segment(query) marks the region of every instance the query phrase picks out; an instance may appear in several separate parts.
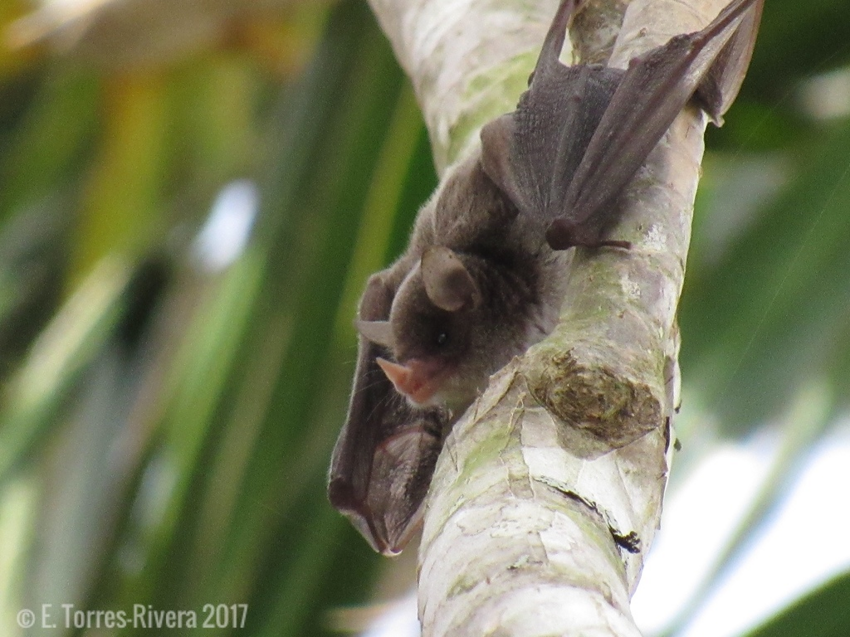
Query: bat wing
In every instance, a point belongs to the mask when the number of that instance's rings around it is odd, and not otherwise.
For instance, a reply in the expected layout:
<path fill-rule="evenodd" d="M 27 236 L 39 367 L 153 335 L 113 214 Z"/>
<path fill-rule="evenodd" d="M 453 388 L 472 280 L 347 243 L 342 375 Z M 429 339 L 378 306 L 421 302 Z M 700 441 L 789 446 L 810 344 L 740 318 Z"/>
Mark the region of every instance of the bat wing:
<path fill-rule="evenodd" d="M 721 51 L 700 84 L 695 95 L 700 104 L 717 125 L 722 125 L 722 117 L 734 101 L 737 96 L 746 74 L 753 52 L 763 9 L 764 0 L 756 0 L 746 9 L 736 30 L 726 45 Z M 734 3 L 727 10 L 735 10 Z M 721 20 L 722 13 L 717 19 Z"/>
<path fill-rule="evenodd" d="M 515 112 L 489 123 L 482 132 L 482 165 L 489 176 L 521 211 L 549 226 L 546 237 L 553 249 L 565 249 L 572 246 L 627 245 L 622 242 L 600 240 L 601 233 L 611 221 L 620 194 L 680 112 L 693 96 L 717 123 L 738 92 L 752 51 L 764 0 L 734 0 L 706 28 L 698 32 L 674 37 L 666 44 L 632 60 L 626 71 L 591 65 L 562 66 L 553 55 L 551 30 L 540 56 L 548 62 L 538 62 L 530 89 L 522 96 Z"/>
<path fill-rule="evenodd" d="M 718 122 L 738 92 L 752 51 L 763 0 L 734 0 L 704 29 L 698 32 L 674 37 L 668 43 L 632 60 L 610 102 L 564 197 L 567 229 L 578 228 L 607 207 L 611 206 L 692 96 L 701 88 L 700 101 L 710 109 L 709 114 Z M 602 229 L 591 224 L 589 240 L 594 240 L 592 233 Z"/>
<path fill-rule="evenodd" d="M 329 475 L 328 494 L 332 505 L 345 515 L 377 551 L 389 555 L 398 554 L 416 529 L 420 516 L 420 510 L 428 488 L 442 443 L 442 432 L 445 416 L 441 410 L 414 410 L 396 391 L 376 362 L 376 357 L 389 357 L 390 353 L 383 347 L 369 341 L 361 335 L 354 384 L 347 418 L 334 449 Z M 380 273 L 371 278 L 361 302 L 359 318 L 363 321 L 379 321 L 388 319 L 394 291 L 386 286 Z"/>
<path fill-rule="evenodd" d="M 564 42 L 566 30 L 578 4 L 575 0 L 562 0 L 545 39 L 527 90 L 521 97 L 515 111 L 488 123 L 482 130 L 482 166 L 489 177 L 515 205 L 520 213 L 539 221 L 543 229 L 562 211 L 561 202 L 624 71 L 597 65 L 564 66 L 558 59 Z"/>
<path fill-rule="evenodd" d="M 482 131 L 482 166 L 487 174 L 514 204 L 521 213 L 539 221 L 543 229 L 564 212 L 563 200 L 619 83 L 624 71 L 593 65 L 562 66 L 559 62 L 557 67 L 536 69 L 531 88 L 522 95 L 516 110 L 487 124 Z"/>

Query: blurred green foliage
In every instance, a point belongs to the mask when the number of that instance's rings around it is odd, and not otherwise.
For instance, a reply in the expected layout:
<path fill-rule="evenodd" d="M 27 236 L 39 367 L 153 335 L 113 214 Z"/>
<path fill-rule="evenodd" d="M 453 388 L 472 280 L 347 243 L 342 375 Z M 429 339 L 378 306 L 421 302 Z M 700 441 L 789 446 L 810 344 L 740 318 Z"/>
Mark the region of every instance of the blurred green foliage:
<path fill-rule="evenodd" d="M 0 623 L 0 635 L 20 634 L 14 616 L 18 608 L 71 602 L 79 608 L 201 609 L 204 604 L 249 604 L 245 629 L 204 630 L 202 634 L 319 635 L 332 632 L 332 609 L 368 600 L 380 563 L 366 545 L 326 501 L 323 484 L 330 451 L 344 415 L 355 353 L 352 319 L 364 280 L 402 251 L 415 212 L 436 184 L 427 135 L 410 88 L 365 3 L 350 1 L 329 9 L 310 5 L 260 17 L 227 17 L 219 39 L 169 62 L 109 69 L 40 47 L 0 48 Z M 815 123 L 792 97 L 803 78 L 845 64 L 850 56 L 850 9 L 843 0 L 770 0 L 748 82 L 723 131 L 711 134 L 703 189 L 698 200 L 693 252 L 681 313 L 686 394 L 720 419 L 722 435 L 737 436 L 786 413 L 814 379 L 830 388 L 826 419 L 808 436 L 805 421 L 786 423 L 789 440 L 803 440 L 777 470 L 780 484 L 806 450 L 846 407 L 850 338 L 850 253 L 844 247 L 850 238 L 850 118 Z M 223 269 L 204 259 L 196 239 L 220 190 L 237 179 L 255 183 L 260 201 L 248 245 Z M 763 634 L 827 635 L 831 585 L 788 614 L 789 622 L 817 602 L 824 629 Z M 31 9 L 23 0 L 7 0 L 0 8 L 2 30 Z M 744 542 L 782 489 L 759 502 L 737 541 Z M 749 204 L 730 216 L 723 208 L 740 188 Z"/>

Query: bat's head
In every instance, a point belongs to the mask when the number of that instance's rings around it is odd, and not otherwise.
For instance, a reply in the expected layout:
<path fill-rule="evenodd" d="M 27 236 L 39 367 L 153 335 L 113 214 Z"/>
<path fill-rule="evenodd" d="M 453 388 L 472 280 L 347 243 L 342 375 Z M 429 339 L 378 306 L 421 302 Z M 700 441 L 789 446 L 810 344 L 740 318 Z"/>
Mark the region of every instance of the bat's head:
<path fill-rule="evenodd" d="M 457 253 L 443 246 L 432 246 L 425 250 L 417 267 L 411 270 L 396 294 L 388 321 L 358 323 L 359 330 L 366 338 L 387 347 L 393 354 L 394 361 L 378 359 L 378 363 L 399 392 L 414 406 L 445 406 L 454 410 L 466 408 L 486 385 L 488 377 L 525 348 L 524 337 L 514 323 L 515 312 L 504 306 L 505 295 L 494 280 L 494 267 L 483 258 Z"/>

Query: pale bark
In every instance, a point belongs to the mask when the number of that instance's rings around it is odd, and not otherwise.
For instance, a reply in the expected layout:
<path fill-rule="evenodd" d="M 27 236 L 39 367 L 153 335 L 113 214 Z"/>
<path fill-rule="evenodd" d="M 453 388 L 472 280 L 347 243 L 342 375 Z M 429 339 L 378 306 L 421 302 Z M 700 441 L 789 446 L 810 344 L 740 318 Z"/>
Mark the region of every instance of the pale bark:
<path fill-rule="evenodd" d="M 440 458 L 430 492 L 420 552 L 419 605 L 424 635 L 638 635 L 628 605 L 659 521 L 668 468 L 678 371 L 675 315 L 684 275 L 694 197 L 700 172 L 705 116 L 690 108 L 677 119 L 626 193 L 627 211 L 615 237 L 633 241 L 632 251 L 606 250 L 577 254 L 569 273 L 570 291 L 556 333 L 496 374 L 487 392 L 455 427 Z M 495 115 L 512 109 L 534 62 L 556 2 L 510 3 L 505 0 L 370 0 L 402 64 L 411 77 L 429 129 L 438 165 L 444 166 L 477 143 L 477 128 Z M 725 0 L 603 0 L 575 26 L 582 55 L 597 61 L 608 57 L 613 33 L 619 31 L 609 64 L 624 67 L 630 58 L 678 33 L 701 29 L 725 4 Z M 617 23 L 624 4 L 629 4 L 621 30 Z"/>

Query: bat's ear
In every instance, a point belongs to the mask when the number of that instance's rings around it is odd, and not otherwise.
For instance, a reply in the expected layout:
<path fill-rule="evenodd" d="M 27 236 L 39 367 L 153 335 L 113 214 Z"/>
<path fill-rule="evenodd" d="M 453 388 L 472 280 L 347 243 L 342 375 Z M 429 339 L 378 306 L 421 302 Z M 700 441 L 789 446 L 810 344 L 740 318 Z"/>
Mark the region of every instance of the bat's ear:
<path fill-rule="evenodd" d="M 368 340 L 372 342 L 393 350 L 394 342 L 390 321 L 368 321 L 358 320 L 355 324 L 359 333 Z"/>
<path fill-rule="evenodd" d="M 525 200 L 517 183 L 515 172 L 511 164 L 512 148 L 512 140 L 515 133 L 515 126 L 513 114 L 506 114 L 490 122 L 483 127 L 480 134 L 482 145 L 481 165 L 485 173 L 520 212 L 525 212 L 527 208 Z"/>
<path fill-rule="evenodd" d="M 437 307 L 446 311 L 454 312 L 464 308 L 469 309 L 476 307 L 480 303 L 481 294 L 475 281 L 458 256 L 451 249 L 441 246 L 432 246 L 425 250 L 421 260 L 421 270 L 427 296 Z"/>

